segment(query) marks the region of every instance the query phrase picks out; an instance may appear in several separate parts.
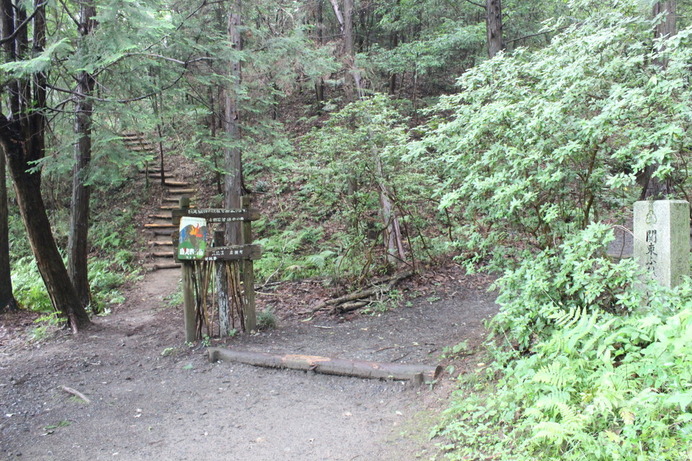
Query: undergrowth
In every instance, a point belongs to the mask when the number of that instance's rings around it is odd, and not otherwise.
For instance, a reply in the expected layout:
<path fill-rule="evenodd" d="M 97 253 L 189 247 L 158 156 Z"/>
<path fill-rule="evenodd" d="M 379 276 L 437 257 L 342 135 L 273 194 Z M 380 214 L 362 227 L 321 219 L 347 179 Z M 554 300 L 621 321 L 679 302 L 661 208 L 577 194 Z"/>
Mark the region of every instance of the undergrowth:
<path fill-rule="evenodd" d="M 499 282 L 501 311 L 491 325 L 493 335 L 488 347 L 494 362 L 463 382 L 443 423 L 435 433 L 447 441 L 444 446 L 452 460 L 623 460 L 692 460 L 692 284 L 689 279 L 674 290 L 663 289 L 645 281 L 629 261 L 613 262 L 604 256 L 604 246 L 613 236 L 605 225 L 592 225 L 556 250 L 547 250 L 508 273 Z"/>
<path fill-rule="evenodd" d="M 113 191 L 108 198 L 95 198 L 93 206 L 95 213 L 89 236 L 91 244 L 88 267 L 88 274 L 92 297 L 89 309 L 93 314 L 109 313 L 109 306 L 123 302 L 124 298 L 119 290 L 122 285 L 138 276 L 138 270 L 135 264 L 133 249 L 136 245 L 136 235 L 134 215 L 140 210 L 137 201 L 128 191 Z M 10 229 L 10 245 L 12 258 L 11 271 L 13 290 L 16 299 L 20 306 L 33 311 L 51 314 L 54 310 L 32 254 L 17 210 L 13 210 L 9 223 Z M 63 222 L 52 227 L 57 242 L 63 243 L 67 242 L 67 229 Z M 121 210 L 114 208 L 111 201 L 129 203 L 128 207 Z"/>

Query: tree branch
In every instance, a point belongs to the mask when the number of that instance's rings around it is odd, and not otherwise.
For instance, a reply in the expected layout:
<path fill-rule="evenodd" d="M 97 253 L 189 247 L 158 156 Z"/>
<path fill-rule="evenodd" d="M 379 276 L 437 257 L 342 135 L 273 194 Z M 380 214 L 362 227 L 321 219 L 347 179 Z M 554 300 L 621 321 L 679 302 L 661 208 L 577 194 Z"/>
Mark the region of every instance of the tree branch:
<path fill-rule="evenodd" d="M 570 24 L 571 25 L 564 26 L 556 29 L 546 30 L 532 34 L 531 34 L 521 37 L 505 41 L 507 42 L 505 43 L 511 43 L 522 40 L 532 38 L 538 36 L 547 34 L 552 33 L 556 33 L 566 29 L 572 25 Z"/>
<path fill-rule="evenodd" d="M 471 0 L 465 0 L 466 2 L 476 6 L 480 7 L 484 9 L 487 9 L 486 5 L 481 4 L 473 1 Z"/>
<path fill-rule="evenodd" d="M 344 23 L 344 19 L 342 14 L 340 10 L 339 9 L 338 0 L 329 0 L 332 5 L 334 12 L 339 23 L 342 31 L 343 33 Z"/>
<path fill-rule="evenodd" d="M 65 12 L 79 29 L 80 23 L 77 18 L 73 15 L 64 1 L 65 0 L 60 0 L 60 4 L 62 5 Z"/>
<path fill-rule="evenodd" d="M 45 6 L 48 2 L 47 1 L 38 5 L 37 5 L 33 13 L 25 19 L 18 25 L 10 35 L 6 37 L 0 38 L 0 44 L 6 43 L 15 39 L 22 29 L 26 27 L 29 22 L 33 20 L 36 15 L 41 11 L 41 7 Z"/>

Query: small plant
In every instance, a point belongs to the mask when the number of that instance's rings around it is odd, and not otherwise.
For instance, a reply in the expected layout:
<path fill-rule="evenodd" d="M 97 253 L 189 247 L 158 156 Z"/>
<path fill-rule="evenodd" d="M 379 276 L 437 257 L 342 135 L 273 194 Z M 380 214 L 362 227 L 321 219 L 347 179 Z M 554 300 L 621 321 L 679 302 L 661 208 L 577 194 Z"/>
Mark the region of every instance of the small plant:
<path fill-rule="evenodd" d="M 374 315 L 380 314 L 387 312 L 400 306 L 404 295 L 399 290 L 393 289 L 386 295 L 383 294 L 378 296 L 377 299 L 369 303 L 363 312 L 367 314 Z"/>
<path fill-rule="evenodd" d="M 442 358 L 447 359 L 455 359 L 472 354 L 473 350 L 469 346 L 467 341 L 465 340 L 453 346 L 448 346 L 443 348 L 442 353 Z"/>
<path fill-rule="evenodd" d="M 30 338 L 33 341 L 38 342 L 48 338 L 59 328 L 62 323 L 57 312 L 52 312 L 41 316 L 34 320 L 34 323 L 38 325 L 31 329 Z"/>
<path fill-rule="evenodd" d="M 167 347 L 161 352 L 161 356 L 165 357 L 173 355 L 178 351 L 178 348 L 176 347 Z"/>
<path fill-rule="evenodd" d="M 256 325 L 258 330 L 264 330 L 275 329 L 277 326 L 277 320 L 276 316 L 271 308 L 265 309 L 257 315 L 257 321 Z"/>
<path fill-rule="evenodd" d="M 44 429 L 48 434 L 53 433 L 55 429 L 71 426 L 71 422 L 67 420 L 62 420 L 58 422 L 57 423 L 45 426 Z"/>
<path fill-rule="evenodd" d="M 164 301 L 171 307 L 177 307 L 183 305 L 183 295 L 182 284 L 179 283 L 175 291 L 164 296 Z"/>

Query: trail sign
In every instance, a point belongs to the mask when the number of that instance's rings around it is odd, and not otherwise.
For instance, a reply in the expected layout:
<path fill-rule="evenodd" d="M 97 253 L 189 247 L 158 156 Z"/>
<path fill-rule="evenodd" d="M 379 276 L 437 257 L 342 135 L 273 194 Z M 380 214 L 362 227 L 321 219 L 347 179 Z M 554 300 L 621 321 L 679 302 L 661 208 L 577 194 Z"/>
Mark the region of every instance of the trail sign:
<path fill-rule="evenodd" d="M 209 261 L 215 261 L 252 260 L 258 260 L 261 256 L 262 250 L 260 245 L 239 245 L 219 247 L 214 247 L 208 250 L 204 260 Z"/>
<path fill-rule="evenodd" d="M 243 221 L 254 221 L 260 219 L 260 214 L 258 210 L 245 208 L 239 209 L 218 209 L 207 208 L 203 209 L 180 209 L 172 211 L 173 221 L 175 222 L 185 216 L 197 217 L 206 219 L 207 223 L 219 223 Z"/>
<path fill-rule="evenodd" d="M 179 234 L 179 242 L 177 250 L 177 258 L 180 260 L 195 260 L 202 259 L 206 256 L 207 236 L 207 224 L 205 219 L 201 218 L 184 216 L 180 221 Z"/>

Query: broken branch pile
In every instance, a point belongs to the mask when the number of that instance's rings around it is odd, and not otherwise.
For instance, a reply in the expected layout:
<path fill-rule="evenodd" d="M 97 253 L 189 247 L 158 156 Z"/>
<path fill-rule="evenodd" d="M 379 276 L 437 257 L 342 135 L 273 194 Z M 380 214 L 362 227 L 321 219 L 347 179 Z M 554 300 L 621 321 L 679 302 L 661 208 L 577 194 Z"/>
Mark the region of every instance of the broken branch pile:
<path fill-rule="evenodd" d="M 411 271 L 405 271 L 391 276 L 379 281 L 379 283 L 366 289 L 361 290 L 336 298 L 330 299 L 319 304 L 306 311 L 301 314 L 313 314 L 319 311 L 331 308 L 331 313 L 340 313 L 352 311 L 366 306 L 371 302 L 370 298 L 381 295 L 390 291 L 396 283 L 403 279 L 410 277 L 415 272 Z"/>

